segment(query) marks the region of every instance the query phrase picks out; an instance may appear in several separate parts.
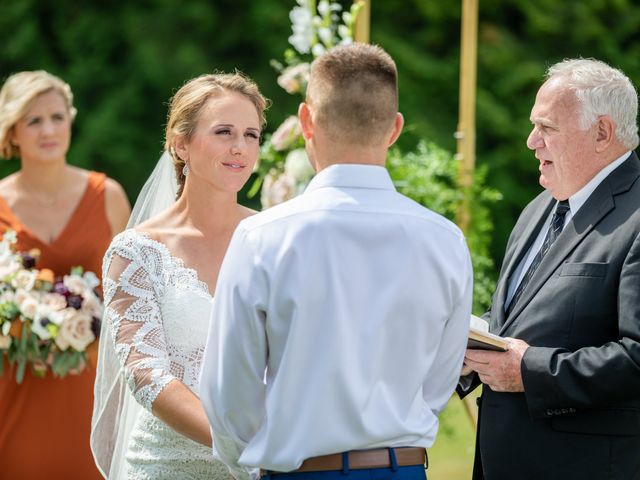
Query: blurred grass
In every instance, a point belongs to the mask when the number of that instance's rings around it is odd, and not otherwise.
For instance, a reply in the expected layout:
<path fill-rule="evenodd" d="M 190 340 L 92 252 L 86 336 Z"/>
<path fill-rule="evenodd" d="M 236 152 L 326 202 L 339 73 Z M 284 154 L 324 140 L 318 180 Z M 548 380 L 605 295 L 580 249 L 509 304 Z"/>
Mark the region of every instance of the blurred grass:
<path fill-rule="evenodd" d="M 456 394 L 450 400 L 447 406 L 440 416 L 440 426 L 437 438 L 432 448 L 428 449 L 429 466 L 427 472 L 428 480 L 471 480 L 475 441 L 475 433 L 464 405 Z"/>

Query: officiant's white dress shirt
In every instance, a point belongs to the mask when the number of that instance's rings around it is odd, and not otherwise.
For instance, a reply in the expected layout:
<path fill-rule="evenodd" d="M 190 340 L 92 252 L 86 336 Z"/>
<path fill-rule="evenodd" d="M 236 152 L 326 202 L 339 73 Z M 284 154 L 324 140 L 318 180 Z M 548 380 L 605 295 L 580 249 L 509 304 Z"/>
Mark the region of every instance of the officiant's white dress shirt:
<path fill-rule="evenodd" d="M 247 478 L 252 466 L 277 471 L 292 471 L 309 457 L 358 449 L 400 446 L 431 446 L 438 430 L 437 416 L 449 400 L 458 379 L 467 339 L 472 297 L 472 267 L 463 235 L 454 224 L 396 192 L 386 169 L 377 166 L 334 165 L 318 173 L 301 196 L 242 221 L 234 234 L 219 274 L 201 377 L 202 402 L 210 420 L 215 447 L 236 478 Z"/>

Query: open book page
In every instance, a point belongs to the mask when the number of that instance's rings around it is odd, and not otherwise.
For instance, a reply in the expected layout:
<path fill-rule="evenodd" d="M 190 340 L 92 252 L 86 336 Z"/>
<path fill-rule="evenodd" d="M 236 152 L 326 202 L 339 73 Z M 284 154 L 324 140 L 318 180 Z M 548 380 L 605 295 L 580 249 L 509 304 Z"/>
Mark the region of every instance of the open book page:
<path fill-rule="evenodd" d="M 484 319 L 480 317 L 476 316 L 472 314 L 470 320 L 470 327 L 483 332 L 487 332 L 488 334 L 489 329 L 489 325 L 487 321 Z"/>
<path fill-rule="evenodd" d="M 467 348 L 501 351 L 508 351 L 509 342 L 502 337 L 488 332 L 489 327 L 487 321 L 471 314 L 470 325 Z"/>

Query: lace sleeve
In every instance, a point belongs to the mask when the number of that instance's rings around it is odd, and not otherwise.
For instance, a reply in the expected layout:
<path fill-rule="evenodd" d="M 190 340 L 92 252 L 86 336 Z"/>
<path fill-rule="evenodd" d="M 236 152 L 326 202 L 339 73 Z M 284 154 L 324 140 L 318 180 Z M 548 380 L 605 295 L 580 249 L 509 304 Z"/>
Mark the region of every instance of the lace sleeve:
<path fill-rule="evenodd" d="M 109 329 L 118 359 L 123 368 L 125 379 L 137 402 L 149 410 L 162 389 L 175 378 L 170 374 L 170 361 L 168 356 L 159 299 L 162 295 L 163 285 L 162 280 L 161 255 L 150 247 L 138 245 L 124 234 L 119 241 L 115 241 L 109 249 L 105 257 L 103 282 L 105 295 L 105 308 L 104 321 L 109 323 Z"/>

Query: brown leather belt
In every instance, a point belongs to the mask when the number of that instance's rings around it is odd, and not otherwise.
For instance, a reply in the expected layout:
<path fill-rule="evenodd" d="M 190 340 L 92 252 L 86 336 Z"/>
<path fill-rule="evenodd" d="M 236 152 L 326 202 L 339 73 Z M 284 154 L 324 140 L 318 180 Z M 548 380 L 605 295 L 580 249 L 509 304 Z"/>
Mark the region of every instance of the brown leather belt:
<path fill-rule="evenodd" d="M 360 450 L 348 451 L 349 469 L 391 468 L 391 462 L 390 453 L 388 448 L 379 448 L 381 449 Z M 288 473 L 301 472 L 313 472 L 339 470 L 343 469 L 342 453 L 332 454 L 314 457 L 305 460 L 297 470 Z M 425 448 L 415 447 L 398 447 L 394 449 L 398 466 L 405 466 L 424 465 L 426 469 L 428 462 Z M 273 474 L 277 474 L 279 472 L 269 472 Z M 261 472 L 263 475 L 268 472 Z"/>

